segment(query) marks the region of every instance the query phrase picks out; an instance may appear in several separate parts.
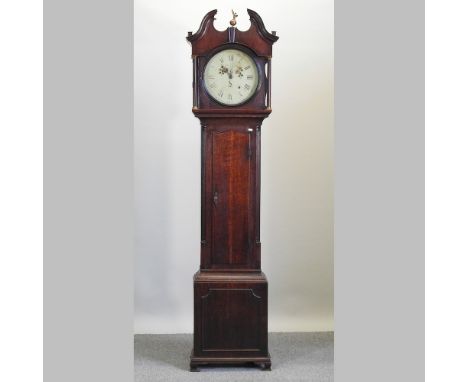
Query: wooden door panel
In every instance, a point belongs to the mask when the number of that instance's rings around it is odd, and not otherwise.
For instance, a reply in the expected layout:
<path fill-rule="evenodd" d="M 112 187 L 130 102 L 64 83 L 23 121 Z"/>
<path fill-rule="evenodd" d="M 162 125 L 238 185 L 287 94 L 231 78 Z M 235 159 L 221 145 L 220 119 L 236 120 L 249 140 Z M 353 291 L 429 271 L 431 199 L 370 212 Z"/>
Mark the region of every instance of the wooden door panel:
<path fill-rule="evenodd" d="M 251 135 L 247 132 L 231 131 L 214 131 L 212 135 L 212 189 L 213 197 L 212 220 L 212 265 L 247 266 L 251 244 L 250 225 L 252 187 L 251 160 Z"/>

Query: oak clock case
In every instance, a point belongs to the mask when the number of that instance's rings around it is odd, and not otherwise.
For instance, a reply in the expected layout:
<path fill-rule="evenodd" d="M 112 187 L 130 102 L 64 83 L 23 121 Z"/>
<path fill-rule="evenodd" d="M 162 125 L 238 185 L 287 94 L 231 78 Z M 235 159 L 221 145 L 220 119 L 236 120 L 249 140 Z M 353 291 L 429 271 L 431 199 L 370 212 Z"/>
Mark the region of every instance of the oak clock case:
<path fill-rule="evenodd" d="M 213 25 L 217 11 L 213 10 L 204 17 L 196 34 L 189 32 L 187 38 L 192 48 L 193 74 L 193 113 L 201 122 L 201 234 L 200 269 L 194 276 L 194 345 L 190 360 L 190 371 L 198 371 L 200 366 L 211 364 L 236 364 L 253 363 L 265 370 L 270 370 L 271 362 L 268 346 L 268 284 L 266 276 L 261 270 L 260 216 L 260 144 L 262 122 L 271 112 L 271 68 L 272 46 L 278 39 L 275 32 L 268 33 L 260 16 L 248 8 L 251 25 L 245 32 L 235 28 L 237 15 L 233 12 L 230 28 L 219 32 Z"/>

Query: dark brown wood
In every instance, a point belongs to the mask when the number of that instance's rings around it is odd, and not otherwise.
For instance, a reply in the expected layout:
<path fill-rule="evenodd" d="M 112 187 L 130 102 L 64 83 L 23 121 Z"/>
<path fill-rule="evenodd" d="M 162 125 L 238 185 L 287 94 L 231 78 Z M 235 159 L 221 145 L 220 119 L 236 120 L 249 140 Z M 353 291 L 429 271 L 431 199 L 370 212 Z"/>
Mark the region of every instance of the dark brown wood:
<path fill-rule="evenodd" d="M 200 271 L 194 275 L 194 347 L 191 358 L 191 367 L 215 363 L 238 364 L 253 362 L 266 369 L 272 366 L 268 349 L 268 325 L 267 321 L 268 299 L 268 284 L 265 275 L 261 272 L 250 273 L 242 272 L 206 272 Z"/>
<path fill-rule="evenodd" d="M 256 153 L 259 149 L 261 118 L 253 118 L 218 117 L 206 119 L 200 116 L 202 123 L 202 212 L 201 269 L 206 271 L 221 270 L 228 270 L 260 271 L 259 215 L 260 169 L 260 156 Z"/>
<path fill-rule="evenodd" d="M 223 31 L 216 30 L 213 24 L 216 10 L 212 10 L 204 18 L 196 34 L 189 33 L 187 40 L 192 44 L 193 74 L 193 113 L 200 121 L 202 129 L 201 138 L 201 253 L 200 270 L 194 275 L 194 345 L 190 365 L 191 371 L 198 371 L 199 366 L 210 364 L 232 364 L 253 363 L 265 370 L 270 370 L 271 362 L 268 350 L 268 285 L 266 277 L 261 271 L 260 217 L 260 142 L 262 121 L 271 113 L 271 65 L 272 45 L 278 38 L 275 33 L 268 33 L 258 13 L 248 9 L 252 26 L 246 31 L 240 31 L 232 26 Z M 255 63 L 259 74 L 259 83 L 254 95 L 243 104 L 235 106 L 221 105 L 209 96 L 204 87 L 203 76 L 205 66 L 212 56 L 222 49 L 234 48 L 248 53 Z"/>
<path fill-rule="evenodd" d="M 194 35 L 191 31 L 186 38 L 192 44 L 192 55 L 200 56 L 208 54 L 221 45 L 230 42 L 229 35 L 229 30 L 233 27 L 229 27 L 223 31 L 218 31 L 214 26 L 215 16 L 218 10 L 212 10 L 206 14 L 202 21 L 198 30 Z M 279 39 L 275 32 L 271 33 L 267 31 L 261 18 L 254 10 L 246 9 L 250 17 L 251 24 L 250 28 L 246 31 L 235 30 L 234 37 L 234 42 L 247 46 L 253 50 L 259 56 L 272 57 L 272 44 Z"/>

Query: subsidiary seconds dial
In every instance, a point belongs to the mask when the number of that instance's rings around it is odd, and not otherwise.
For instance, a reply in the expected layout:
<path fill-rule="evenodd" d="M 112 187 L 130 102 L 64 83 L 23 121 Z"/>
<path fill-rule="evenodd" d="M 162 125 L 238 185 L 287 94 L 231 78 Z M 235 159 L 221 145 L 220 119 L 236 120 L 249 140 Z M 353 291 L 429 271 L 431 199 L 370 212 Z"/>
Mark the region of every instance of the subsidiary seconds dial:
<path fill-rule="evenodd" d="M 253 96 L 258 86 L 258 71 L 255 63 L 251 57 L 242 51 L 235 49 L 226 49 L 219 52 L 212 57 L 207 64 L 204 71 L 204 84 L 206 89 L 210 96 L 220 103 L 225 105 L 232 106 L 238 105 L 245 102 Z"/>

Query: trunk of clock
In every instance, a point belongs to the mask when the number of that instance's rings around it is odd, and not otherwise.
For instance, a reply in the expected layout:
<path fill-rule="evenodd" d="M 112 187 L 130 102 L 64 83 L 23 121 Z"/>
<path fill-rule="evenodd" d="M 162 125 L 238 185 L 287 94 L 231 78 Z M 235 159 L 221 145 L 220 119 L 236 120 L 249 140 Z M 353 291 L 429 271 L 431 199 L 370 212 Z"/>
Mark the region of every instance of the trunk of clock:
<path fill-rule="evenodd" d="M 260 129 L 261 121 L 256 118 L 215 118 L 208 120 L 202 120 L 202 203 L 201 271 L 225 270 L 236 271 L 260 271 L 259 207 L 260 193 Z"/>
<path fill-rule="evenodd" d="M 225 118 L 221 116 L 200 117 L 202 128 L 202 160 L 201 261 L 200 270 L 194 277 L 194 347 L 191 359 L 191 366 L 210 363 L 231 363 L 254 362 L 268 368 L 270 364 L 267 342 L 267 280 L 260 268 L 260 204 L 260 128 L 264 116 L 245 115 Z"/>

